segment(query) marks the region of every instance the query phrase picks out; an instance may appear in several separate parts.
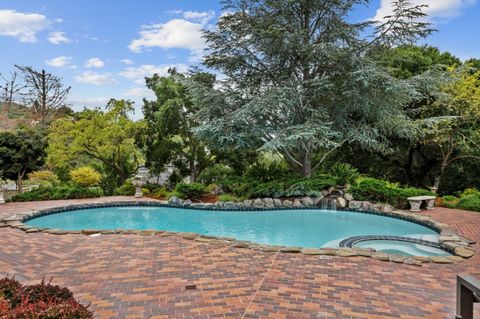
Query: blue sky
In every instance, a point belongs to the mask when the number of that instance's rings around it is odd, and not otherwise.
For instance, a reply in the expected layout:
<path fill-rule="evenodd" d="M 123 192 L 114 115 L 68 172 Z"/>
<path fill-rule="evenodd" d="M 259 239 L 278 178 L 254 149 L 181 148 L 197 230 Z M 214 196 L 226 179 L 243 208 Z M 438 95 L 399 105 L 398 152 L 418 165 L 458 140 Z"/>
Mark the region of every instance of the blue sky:
<path fill-rule="evenodd" d="M 141 100 L 143 96 L 152 96 L 143 86 L 143 78 L 156 72 L 162 74 L 172 65 L 183 71 L 190 65 L 199 63 L 205 43 L 200 37 L 200 29 L 212 27 L 221 12 L 220 0 L 180 0 L 176 1 L 128 0 L 85 0 L 77 1 L 55 0 L 0 0 L 0 73 L 4 74 L 13 69 L 13 64 L 30 65 L 38 69 L 43 68 L 62 77 L 66 85 L 72 85 L 70 103 L 76 111 L 83 107 L 104 106 L 110 97 L 136 100 L 136 118 L 141 116 Z M 438 32 L 431 36 L 426 42 L 454 54 L 463 59 L 474 57 L 480 58 L 480 0 L 410 0 L 414 3 L 425 3 L 429 5 L 427 11 Z M 352 20 L 363 20 L 371 18 L 380 18 L 389 13 L 391 0 L 373 0 L 369 6 L 360 8 L 351 16 Z"/>

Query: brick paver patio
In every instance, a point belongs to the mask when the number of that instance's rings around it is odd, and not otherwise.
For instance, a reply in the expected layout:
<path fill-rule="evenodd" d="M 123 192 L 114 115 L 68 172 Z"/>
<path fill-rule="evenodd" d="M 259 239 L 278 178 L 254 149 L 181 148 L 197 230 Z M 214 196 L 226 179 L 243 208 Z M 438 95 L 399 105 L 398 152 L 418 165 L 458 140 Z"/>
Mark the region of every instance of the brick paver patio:
<path fill-rule="evenodd" d="M 480 279 L 480 253 L 465 262 L 450 265 L 425 264 L 421 267 L 380 261 L 361 257 L 326 257 L 271 253 L 212 245 L 171 237 L 132 235 L 104 235 L 93 237 L 81 235 L 53 235 L 41 233 L 28 234 L 12 228 L 0 228 L 0 276 L 11 275 L 26 283 L 52 278 L 54 283 L 68 286 L 82 302 L 89 303 L 99 318 L 293 318 L 418 318 L 453 319 L 455 312 L 455 274 L 469 274 Z M 480 213 L 438 208 L 428 214 L 454 227 L 459 233 L 480 242 Z M 0 218 L 15 212 L 87 202 L 93 200 L 73 200 L 6 204 L 0 206 Z M 94 201 L 127 200 L 127 198 L 112 197 L 99 199 Z M 197 290 L 185 290 L 186 284 L 196 284 Z"/>

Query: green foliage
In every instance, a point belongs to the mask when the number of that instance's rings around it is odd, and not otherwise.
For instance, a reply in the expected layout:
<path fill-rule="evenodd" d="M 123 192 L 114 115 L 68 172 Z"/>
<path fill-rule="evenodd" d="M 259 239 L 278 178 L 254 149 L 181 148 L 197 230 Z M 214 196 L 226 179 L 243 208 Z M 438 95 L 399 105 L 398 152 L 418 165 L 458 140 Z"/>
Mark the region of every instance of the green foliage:
<path fill-rule="evenodd" d="M 152 191 L 152 194 L 159 197 L 167 197 L 168 193 L 169 193 L 167 189 L 163 187 L 159 188 L 156 188 L 156 189 Z"/>
<path fill-rule="evenodd" d="M 459 202 L 458 203 L 457 208 L 464 209 L 464 210 L 479 211 L 480 213 L 480 193 L 475 193 L 473 194 L 467 195 L 461 198 Z"/>
<path fill-rule="evenodd" d="M 425 195 L 434 195 L 433 193 L 427 190 L 415 188 L 402 188 L 395 184 L 392 184 L 386 181 L 372 178 L 361 178 L 349 188 L 349 192 L 353 195 L 355 199 L 360 200 L 372 201 L 376 202 L 387 203 L 399 208 L 408 208 L 409 206 L 407 199 L 409 197 Z"/>
<path fill-rule="evenodd" d="M 218 89 L 192 82 L 188 83 L 189 92 L 200 109 L 196 114 L 201 124 L 194 131 L 211 144 L 226 148 L 269 150 L 282 155 L 292 170 L 306 177 L 335 149 L 348 142 L 357 143 L 370 150 L 388 151 L 392 145 L 388 142 L 391 135 L 412 138 L 418 134 L 418 126 L 405 115 L 404 108 L 408 103 L 425 95 L 421 88 L 439 79 L 427 73 L 411 79 L 395 79 L 371 54 L 374 50 L 409 42 L 428 35 L 431 31 L 423 21 L 422 6 L 412 6 L 406 1 L 394 1 L 394 14 L 378 26 L 372 21 L 359 24 L 350 22 L 349 15 L 359 5 L 367 5 L 366 1 L 301 1 L 233 0 L 224 2 L 224 10 L 232 13 L 219 18 L 217 26 L 204 32 L 209 49 L 203 64 L 224 74 L 225 78 Z M 324 154 L 312 163 L 317 153 Z"/>
<path fill-rule="evenodd" d="M 45 139 L 43 134 L 40 130 L 26 129 L 20 129 L 10 132 L 0 132 L 0 179 L 9 179 L 17 181 L 17 185 L 20 189 L 23 180 L 27 175 L 29 173 L 40 168 L 44 164 L 45 150 Z"/>
<path fill-rule="evenodd" d="M 197 125 L 193 116 L 197 108 L 191 99 L 183 84 L 178 80 L 185 77 L 177 73 L 174 69 L 170 69 L 169 76 L 163 77 L 156 74 L 151 77 L 146 78 L 146 86 L 156 94 L 156 101 L 144 101 L 143 111 L 145 120 L 145 133 L 139 143 L 145 146 L 146 160 L 146 165 L 153 173 L 161 173 L 167 164 L 176 163 L 186 168 L 186 173 L 191 175 L 191 181 L 194 181 L 199 172 L 207 165 L 208 159 L 203 143 L 192 133 L 191 128 Z M 212 83 L 214 77 L 204 73 L 200 73 L 191 80 L 199 81 L 203 83 Z"/>
<path fill-rule="evenodd" d="M 460 200 L 460 199 L 454 196 L 448 195 L 441 197 L 442 201 L 441 204 L 443 207 L 452 208 L 456 208 Z"/>
<path fill-rule="evenodd" d="M 473 195 L 478 195 L 476 196 L 480 195 L 480 191 L 479 191 L 475 188 L 468 188 L 466 189 L 461 193 L 459 197 L 462 198 L 466 196 Z"/>
<path fill-rule="evenodd" d="M 101 174 L 99 173 L 94 169 L 90 167 L 86 166 L 82 167 L 80 167 L 73 170 L 69 173 L 72 181 L 77 184 L 84 187 L 90 187 L 97 186 L 100 182 L 102 178 Z"/>
<path fill-rule="evenodd" d="M 223 202 L 239 202 L 240 200 L 240 198 L 230 194 L 223 194 L 218 196 L 218 201 Z"/>
<path fill-rule="evenodd" d="M 132 108 L 132 102 L 121 100 L 111 100 L 108 104 L 105 112 L 98 109 L 92 110 L 85 110 L 72 117 L 61 118 L 53 122 L 49 129 L 48 140 L 48 163 L 55 168 L 65 167 L 69 168 L 86 165 L 90 166 L 97 165 L 103 167 L 102 172 L 108 177 L 113 175 L 115 186 L 122 185 L 137 169 L 142 156 L 135 143 L 135 137 L 143 122 L 133 122 L 126 115 Z"/>
<path fill-rule="evenodd" d="M 103 196 L 103 191 L 99 188 L 87 188 L 76 185 L 63 185 L 59 186 L 45 187 L 40 187 L 37 189 L 28 192 L 20 193 L 10 198 L 9 201 L 18 202 L 48 200 L 71 199 L 92 198 L 99 197 Z"/>
<path fill-rule="evenodd" d="M 336 178 L 337 185 L 345 185 L 353 183 L 359 176 L 358 170 L 351 165 L 347 163 L 337 163 L 332 166 L 330 170 L 330 174 Z"/>
<path fill-rule="evenodd" d="M 236 196 L 248 198 L 264 197 L 281 198 L 285 197 L 318 196 L 322 190 L 323 190 L 336 185 L 336 180 L 334 177 L 327 175 L 319 175 L 313 178 L 288 177 L 264 182 L 260 180 L 250 177 L 239 177 L 227 179 L 222 182 L 224 191 L 235 194 Z"/>
<path fill-rule="evenodd" d="M 206 192 L 206 188 L 203 184 L 197 183 L 180 183 L 175 186 L 175 191 L 180 194 L 180 198 L 187 199 L 198 199 L 203 196 Z"/>
<path fill-rule="evenodd" d="M 29 183 L 34 184 L 38 184 L 39 186 L 46 187 L 59 185 L 60 181 L 57 175 L 51 171 L 46 170 L 43 170 L 39 171 L 35 171 L 29 174 L 28 175 L 28 179 Z"/>
<path fill-rule="evenodd" d="M 115 189 L 114 194 L 114 195 L 125 196 L 132 196 L 134 195 L 136 190 L 131 181 L 126 181 L 123 185 Z"/>
<path fill-rule="evenodd" d="M 214 165 L 206 168 L 199 174 L 198 179 L 201 183 L 206 184 L 218 183 L 218 182 L 227 178 L 233 174 L 233 169 L 223 164 L 216 164 Z"/>

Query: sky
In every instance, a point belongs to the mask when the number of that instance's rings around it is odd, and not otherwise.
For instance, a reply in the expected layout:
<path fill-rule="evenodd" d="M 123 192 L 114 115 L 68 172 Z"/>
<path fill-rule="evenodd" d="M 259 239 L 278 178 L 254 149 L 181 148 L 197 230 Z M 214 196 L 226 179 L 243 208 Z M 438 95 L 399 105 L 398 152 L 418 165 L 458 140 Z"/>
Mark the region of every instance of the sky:
<path fill-rule="evenodd" d="M 38 69 L 44 69 L 61 77 L 66 85 L 72 87 L 69 102 L 73 109 L 80 110 L 84 107 L 103 107 L 110 98 L 135 100 L 136 112 L 133 118 L 141 118 L 142 97 L 152 98 L 152 94 L 144 87 L 144 77 L 157 73 L 163 76 L 171 66 L 185 72 L 192 65 L 200 65 L 205 42 L 201 37 L 201 29 L 213 28 L 222 11 L 220 0 L 75 0 L 0 0 L 0 73 L 8 75 L 14 64 L 31 66 Z M 437 32 L 424 42 L 437 47 L 443 51 L 448 51 L 462 59 L 474 57 L 480 58 L 480 0 L 409 0 L 416 4 L 428 4 L 426 11 Z M 367 7 L 359 7 L 349 17 L 352 21 L 379 20 L 391 12 L 391 0 L 372 0 Z"/>

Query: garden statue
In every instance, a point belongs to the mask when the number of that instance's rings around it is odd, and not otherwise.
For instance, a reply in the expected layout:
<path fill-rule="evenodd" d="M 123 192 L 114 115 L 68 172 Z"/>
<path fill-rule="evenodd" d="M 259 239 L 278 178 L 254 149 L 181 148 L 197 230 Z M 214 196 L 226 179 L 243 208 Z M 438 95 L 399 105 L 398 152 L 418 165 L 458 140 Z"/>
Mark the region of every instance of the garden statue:
<path fill-rule="evenodd" d="M 143 197 L 142 188 L 146 183 L 144 179 L 141 175 L 135 175 L 134 179 L 132 181 L 133 186 L 135 186 L 135 193 L 134 197 L 137 198 L 141 198 Z"/>

